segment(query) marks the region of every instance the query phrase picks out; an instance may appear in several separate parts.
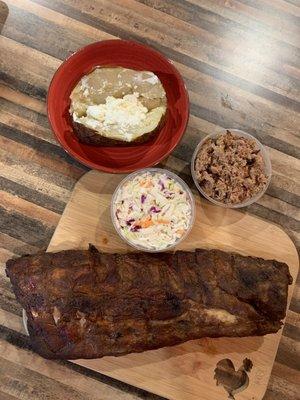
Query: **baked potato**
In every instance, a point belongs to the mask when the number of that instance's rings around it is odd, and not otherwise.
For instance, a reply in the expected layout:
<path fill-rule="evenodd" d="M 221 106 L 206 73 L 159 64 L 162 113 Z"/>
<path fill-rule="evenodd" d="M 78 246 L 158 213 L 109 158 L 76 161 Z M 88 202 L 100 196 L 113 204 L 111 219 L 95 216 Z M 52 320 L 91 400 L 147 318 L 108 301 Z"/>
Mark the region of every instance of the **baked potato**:
<path fill-rule="evenodd" d="M 111 146 L 126 146 L 145 142 L 154 136 L 160 129 L 164 123 L 167 107 L 166 93 L 161 82 L 153 72 L 132 70 L 119 67 L 111 68 L 97 68 L 89 74 L 82 77 L 71 93 L 70 97 L 71 101 L 70 112 L 74 132 L 80 142 L 92 145 Z"/>

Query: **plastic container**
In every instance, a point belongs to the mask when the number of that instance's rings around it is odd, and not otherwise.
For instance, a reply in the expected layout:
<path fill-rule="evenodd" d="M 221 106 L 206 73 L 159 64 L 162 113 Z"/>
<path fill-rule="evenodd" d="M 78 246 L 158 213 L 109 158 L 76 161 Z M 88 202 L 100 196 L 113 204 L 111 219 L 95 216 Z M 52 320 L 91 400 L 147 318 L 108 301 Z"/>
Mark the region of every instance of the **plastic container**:
<path fill-rule="evenodd" d="M 214 204 L 222 207 L 229 208 L 240 208 L 245 207 L 257 201 L 264 194 L 268 187 L 271 180 L 272 172 L 271 164 L 270 159 L 268 153 L 262 144 L 253 136 L 245 132 L 238 129 L 226 129 L 222 131 L 208 135 L 203 139 L 199 143 L 196 148 L 193 154 L 191 162 L 191 173 L 195 184 L 199 192 L 208 200 Z M 212 198 L 206 194 L 200 186 L 197 180 L 195 172 L 195 161 L 198 153 L 203 144 L 209 139 L 217 137 L 226 132 L 228 130 L 237 136 L 246 138 L 254 140 L 261 152 L 264 161 L 265 167 L 265 171 L 267 176 L 267 180 L 266 184 L 263 189 L 254 196 L 247 200 L 241 203 L 235 204 L 229 204 L 223 203 Z"/>
<path fill-rule="evenodd" d="M 155 168 L 146 168 L 132 173 L 120 182 L 115 191 L 112 197 L 111 206 L 111 217 L 114 227 L 119 235 L 126 243 L 135 248 L 143 251 L 150 252 L 154 253 L 168 250 L 174 247 L 184 240 L 188 235 L 194 223 L 195 217 L 195 204 L 193 195 L 191 191 L 185 182 L 179 177 L 175 174 L 165 169 Z M 116 223 L 115 211 L 116 211 L 115 207 L 116 197 L 120 189 L 125 183 L 139 175 L 146 173 L 147 172 L 151 174 L 159 173 L 164 174 L 174 180 L 181 185 L 183 189 L 187 194 L 190 202 L 191 208 L 191 215 L 188 228 L 182 236 L 178 240 L 171 244 L 163 248 L 158 249 L 145 247 L 132 242 L 125 237 L 122 232 L 119 228 Z"/>

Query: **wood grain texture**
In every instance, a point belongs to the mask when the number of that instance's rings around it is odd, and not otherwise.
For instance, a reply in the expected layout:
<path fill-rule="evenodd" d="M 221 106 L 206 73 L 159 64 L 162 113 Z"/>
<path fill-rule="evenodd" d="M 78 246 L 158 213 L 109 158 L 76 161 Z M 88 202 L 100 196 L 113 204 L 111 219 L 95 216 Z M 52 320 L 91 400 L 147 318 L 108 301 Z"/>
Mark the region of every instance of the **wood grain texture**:
<path fill-rule="evenodd" d="M 207 400 L 223 399 L 225 389 L 216 386 L 214 379 L 214 370 L 218 361 L 229 357 L 237 367 L 245 357 L 250 358 L 253 363 L 253 368 L 250 375 L 250 384 L 246 391 L 239 395 L 240 400 L 261 400 L 265 392 L 282 332 L 275 334 L 263 337 L 203 339 L 188 342 L 181 345 L 138 354 L 131 354 L 121 357 L 105 357 L 101 359 L 75 361 L 80 365 L 174 400 L 196 400 L 200 398 Z M 276 259 L 287 263 L 295 282 L 289 289 L 289 301 L 292 295 L 299 265 L 297 251 L 292 241 L 280 227 L 253 216 L 233 210 L 213 206 L 202 200 L 196 198 L 196 216 L 195 223 L 187 239 L 178 245 L 178 249 L 191 250 L 198 248 L 214 248 L 271 259 L 276 251 Z M 48 247 L 48 251 L 59 251 L 66 248 L 75 249 L 86 249 L 89 243 L 94 243 L 100 250 L 108 252 L 126 252 L 132 250 L 118 235 L 111 222 L 110 213 L 111 198 L 115 189 L 125 175 L 113 175 L 90 171 L 78 181 Z"/>
<path fill-rule="evenodd" d="M 190 185 L 189 163 L 194 147 L 201 138 L 220 127 L 233 127 L 242 129 L 254 135 L 268 147 L 273 165 L 273 178 L 265 197 L 244 211 L 281 225 L 299 247 L 300 243 L 299 207 L 300 203 L 300 4 L 299 0 L 80 0 L 0 0 L 0 64 L 1 92 L 0 107 L 0 263 L 0 337 L 6 347 L 6 356 L 0 355 L 0 365 L 6 372 L 0 384 L 0 399 L 46 399 L 66 398 L 66 387 L 72 389 L 73 398 L 113 398 L 117 399 L 154 398 L 153 396 L 84 369 L 75 369 L 72 364 L 48 363 L 30 352 L 26 338 L 18 327 L 21 310 L 13 295 L 3 267 L 6 260 L 12 256 L 35 252 L 48 246 L 57 221 L 70 197 L 74 184 L 88 169 L 73 160 L 57 145 L 47 120 L 45 103 L 48 86 L 53 74 L 63 59 L 80 47 L 95 41 L 119 37 L 136 40 L 151 45 L 171 59 L 184 77 L 191 100 L 191 116 L 186 133 L 181 143 L 163 165 L 180 174 Z M 269 400 L 296 399 L 300 391 L 299 384 L 300 294 L 298 278 L 265 399 Z M 45 384 L 39 384 L 44 375 Z M 70 378 L 63 381 L 63 375 Z"/>

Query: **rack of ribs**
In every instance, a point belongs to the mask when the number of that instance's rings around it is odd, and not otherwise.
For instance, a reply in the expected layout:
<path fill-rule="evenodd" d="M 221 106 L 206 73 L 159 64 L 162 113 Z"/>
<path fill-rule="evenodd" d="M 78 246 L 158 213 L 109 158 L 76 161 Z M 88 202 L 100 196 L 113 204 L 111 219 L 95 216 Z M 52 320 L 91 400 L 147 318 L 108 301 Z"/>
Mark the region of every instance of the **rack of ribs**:
<path fill-rule="evenodd" d="M 99 252 L 93 245 L 87 250 L 70 250 L 26 256 L 8 261 L 6 271 L 11 281 L 15 295 L 25 310 L 28 318 L 28 328 L 33 349 L 46 358 L 72 359 L 83 358 L 97 358 L 110 355 L 116 356 L 168 346 L 203 337 L 228 337 L 262 335 L 277 332 L 280 328 L 286 312 L 288 285 L 293 282 L 287 265 L 277 261 L 251 257 L 215 250 L 198 249 L 193 252 L 178 251 L 174 253 L 143 253 L 111 254 Z"/>

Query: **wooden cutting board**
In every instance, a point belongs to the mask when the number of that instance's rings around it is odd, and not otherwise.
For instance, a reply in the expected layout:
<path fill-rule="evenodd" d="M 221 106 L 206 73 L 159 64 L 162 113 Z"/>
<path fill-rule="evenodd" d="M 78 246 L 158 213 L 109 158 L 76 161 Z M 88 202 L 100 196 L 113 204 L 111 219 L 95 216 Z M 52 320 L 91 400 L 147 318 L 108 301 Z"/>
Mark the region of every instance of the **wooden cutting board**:
<path fill-rule="evenodd" d="M 254 366 L 249 374 L 249 387 L 235 396 L 237 400 L 253 400 L 262 399 L 266 389 L 281 336 L 281 330 L 276 334 L 268 335 L 264 337 L 203 339 L 188 342 L 182 345 L 120 357 L 108 357 L 92 360 L 77 360 L 76 363 L 122 381 L 160 395 L 169 399 L 184 400 L 215 400 L 228 398 L 223 386 L 217 386 L 214 377 L 214 370 L 218 361 L 225 358 L 231 359 L 237 370 L 245 357 L 250 358 Z M 210 205 L 196 195 L 196 219 L 195 224 L 189 236 L 178 248 L 191 250 L 197 247 L 214 248 L 238 252 L 242 254 L 276 259 L 287 263 L 295 281 L 298 269 L 298 255 L 293 243 L 284 231 L 279 227 L 247 214 Z M 100 249 L 107 252 L 120 251 L 132 251 L 119 237 L 114 230 L 110 218 L 110 204 L 112 193 L 117 185 L 124 176 L 104 174 L 94 171 L 90 171 L 80 179 L 76 186 L 49 245 L 48 252 L 74 248 L 87 248 L 88 243 L 93 243 Z M 289 290 L 289 303 L 293 290 L 293 284 Z"/>

